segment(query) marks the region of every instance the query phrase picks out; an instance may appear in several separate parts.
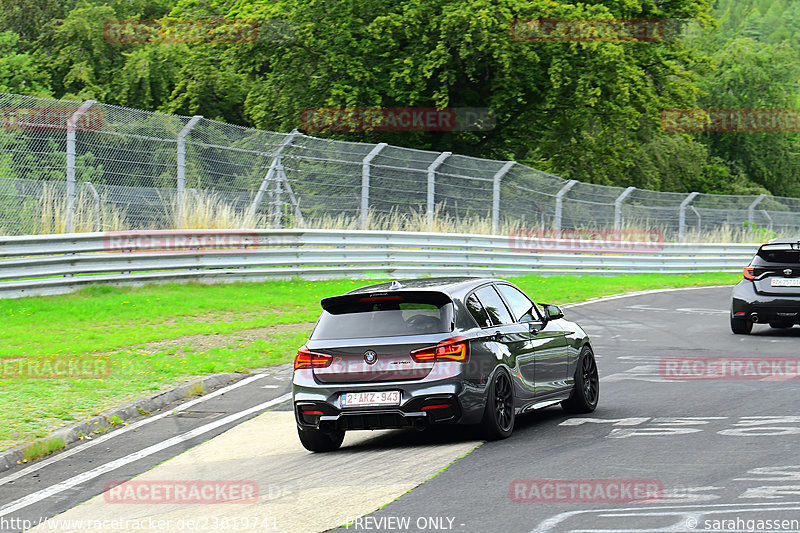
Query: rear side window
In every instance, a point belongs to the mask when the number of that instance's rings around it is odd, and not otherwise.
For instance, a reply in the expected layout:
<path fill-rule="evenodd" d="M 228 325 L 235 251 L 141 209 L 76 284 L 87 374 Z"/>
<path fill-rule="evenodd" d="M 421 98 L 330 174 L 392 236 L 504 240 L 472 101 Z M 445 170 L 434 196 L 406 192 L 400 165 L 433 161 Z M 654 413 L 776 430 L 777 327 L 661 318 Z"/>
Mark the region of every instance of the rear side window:
<path fill-rule="evenodd" d="M 467 298 L 466 303 L 468 309 L 471 314 L 480 327 L 486 327 L 491 326 L 491 321 L 487 312 L 474 293 Z"/>
<path fill-rule="evenodd" d="M 784 245 L 779 248 L 777 247 L 763 247 L 757 252 L 758 257 L 764 261 L 772 263 L 800 263 L 800 250 L 795 250 L 783 248 L 788 245 Z"/>
<path fill-rule="evenodd" d="M 378 295 L 362 294 L 333 298 L 323 301 L 323 312 L 311 336 L 312 340 L 383 337 L 441 333 L 452 331 L 452 303 L 443 293 L 414 293 L 401 295 Z"/>
<path fill-rule="evenodd" d="M 492 321 L 493 325 L 512 324 L 514 321 L 506 306 L 493 286 L 485 286 L 475 291 L 475 294 L 483 305 Z"/>

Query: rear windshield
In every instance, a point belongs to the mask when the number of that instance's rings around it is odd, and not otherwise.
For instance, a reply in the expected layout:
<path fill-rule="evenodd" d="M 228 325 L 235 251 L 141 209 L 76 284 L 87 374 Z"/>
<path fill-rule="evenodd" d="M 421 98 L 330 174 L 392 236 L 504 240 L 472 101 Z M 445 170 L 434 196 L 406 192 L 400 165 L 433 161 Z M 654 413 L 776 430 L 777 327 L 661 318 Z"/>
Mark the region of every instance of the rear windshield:
<path fill-rule="evenodd" d="M 412 293 L 400 295 L 381 295 L 359 294 L 327 299 L 323 301 L 323 312 L 310 338 L 316 340 L 400 336 L 442 333 L 452 331 L 452 304 L 448 297 L 441 293 Z"/>
<path fill-rule="evenodd" d="M 788 245 L 783 245 L 780 247 L 763 247 L 759 250 L 757 255 L 764 261 L 774 263 L 800 263 L 800 250 L 792 249 L 788 249 Z"/>

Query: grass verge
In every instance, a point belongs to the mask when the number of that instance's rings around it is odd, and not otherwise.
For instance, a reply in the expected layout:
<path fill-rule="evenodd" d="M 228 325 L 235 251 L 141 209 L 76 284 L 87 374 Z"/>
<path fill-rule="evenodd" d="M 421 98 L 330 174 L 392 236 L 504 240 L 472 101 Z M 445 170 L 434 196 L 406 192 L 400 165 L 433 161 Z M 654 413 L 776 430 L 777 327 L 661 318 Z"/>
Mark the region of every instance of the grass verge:
<path fill-rule="evenodd" d="M 374 281 L 340 280 L 314 282 L 295 280 L 209 285 L 192 283 L 148 286 L 138 288 L 91 286 L 73 294 L 0 301 L 0 377 L 0 449 L 43 437 L 56 428 L 194 377 L 219 372 L 246 372 L 257 368 L 290 362 L 306 338 L 319 313 L 320 298 L 341 293 Z M 567 303 L 610 294 L 660 288 L 733 284 L 740 276 L 733 274 L 637 274 L 614 276 L 526 276 L 512 279 L 538 302 Z M 24 361 L 54 362 L 89 356 L 103 357 L 109 371 L 93 379 L 71 377 L 40 379 L 34 374 L 13 373 L 17 367 L 6 363 Z"/>

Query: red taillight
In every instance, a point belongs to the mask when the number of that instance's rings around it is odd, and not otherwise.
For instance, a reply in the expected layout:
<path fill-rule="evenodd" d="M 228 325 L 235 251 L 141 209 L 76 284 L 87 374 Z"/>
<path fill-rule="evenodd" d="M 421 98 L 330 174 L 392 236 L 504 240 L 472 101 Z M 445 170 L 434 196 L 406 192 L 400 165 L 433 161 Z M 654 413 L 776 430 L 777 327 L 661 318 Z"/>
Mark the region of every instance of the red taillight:
<path fill-rule="evenodd" d="M 317 353 L 309 351 L 305 345 L 299 349 L 294 361 L 294 370 L 305 368 L 323 368 L 329 366 L 333 359 L 331 355 Z"/>
<path fill-rule="evenodd" d="M 469 340 L 463 337 L 454 337 L 442 341 L 437 345 L 416 350 L 411 352 L 411 358 L 417 362 L 422 362 L 440 360 L 449 360 L 463 362 L 467 362 L 469 355 Z"/>
<path fill-rule="evenodd" d="M 436 409 L 447 408 L 451 407 L 451 404 L 436 404 L 434 405 L 430 405 L 422 407 L 422 411 Z"/>
<path fill-rule="evenodd" d="M 307 415 L 323 415 L 323 412 L 318 410 L 304 410 L 303 413 Z"/>
<path fill-rule="evenodd" d="M 750 267 L 749 265 L 748 267 L 744 267 L 743 272 L 743 274 L 745 279 L 750 279 L 750 280 L 754 279 L 754 273 L 755 267 Z"/>

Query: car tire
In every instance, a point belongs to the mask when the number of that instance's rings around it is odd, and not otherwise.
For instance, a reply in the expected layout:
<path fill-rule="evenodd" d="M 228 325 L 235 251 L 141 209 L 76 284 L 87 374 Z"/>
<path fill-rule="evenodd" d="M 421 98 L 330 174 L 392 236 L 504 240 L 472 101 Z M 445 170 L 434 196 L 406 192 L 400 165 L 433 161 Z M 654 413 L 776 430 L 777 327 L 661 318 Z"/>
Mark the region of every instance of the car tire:
<path fill-rule="evenodd" d="M 567 413 L 576 414 L 593 412 L 597 405 L 599 398 L 599 379 L 596 362 L 591 348 L 587 344 L 582 348 L 576 371 L 573 389 L 568 399 L 561 403 L 562 407 Z"/>
<path fill-rule="evenodd" d="M 746 319 L 731 317 L 730 320 L 731 329 L 734 334 L 749 334 L 752 330 L 753 324 L 754 323 Z"/>
<path fill-rule="evenodd" d="M 504 369 L 497 369 L 487 390 L 487 399 L 481 426 L 481 431 L 486 440 L 498 440 L 508 438 L 513 431 L 515 420 L 515 414 L 513 386 L 510 376 Z"/>
<path fill-rule="evenodd" d="M 303 446 L 308 450 L 312 452 L 329 452 L 339 449 L 344 439 L 345 431 L 338 430 L 332 431 L 324 431 L 317 429 L 302 429 L 298 428 L 298 432 L 299 438 Z"/>

